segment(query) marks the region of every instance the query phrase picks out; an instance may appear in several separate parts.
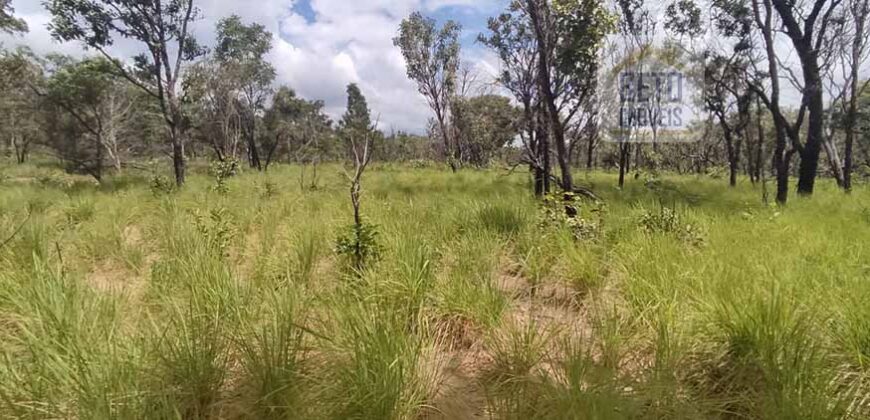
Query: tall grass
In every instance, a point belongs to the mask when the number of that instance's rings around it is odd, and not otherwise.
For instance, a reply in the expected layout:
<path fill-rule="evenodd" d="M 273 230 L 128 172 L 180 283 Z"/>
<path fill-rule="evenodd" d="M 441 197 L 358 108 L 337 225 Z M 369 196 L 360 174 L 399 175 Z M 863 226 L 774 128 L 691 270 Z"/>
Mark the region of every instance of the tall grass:
<path fill-rule="evenodd" d="M 349 224 L 350 208 L 339 167 L 323 166 L 317 190 L 298 189 L 299 167 L 275 167 L 267 174 L 245 173 L 228 181 L 226 194 L 217 193 L 206 175 L 194 172 L 184 190 L 154 196 L 145 177 L 131 174 L 101 187 L 43 165 L 9 169 L 10 176 L 30 181 L 0 183 L 0 239 L 26 222 L 0 253 L 0 418 L 369 419 L 468 418 L 615 419 L 661 418 L 854 419 L 870 417 L 870 253 L 867 186 L 846 197 L 824 180 L 813 199 L 797 199 L 784 208 L 763 205 L 759 189 L 745 183 L 732 190 L 720 180 L 664 175 L 654 185 L 634 180 L 618 191 L 614 174 L 590 173 L 584 178 L 607 203 L 601 234 L 585 240 L 544 224 L 524 176 L 465 170 L 453 174 L 439 168 L 374 167 L 365 180 L 363 213 L 377 227 L 381 258 L 350 279 L 331 247 L 340 228 Z"/>

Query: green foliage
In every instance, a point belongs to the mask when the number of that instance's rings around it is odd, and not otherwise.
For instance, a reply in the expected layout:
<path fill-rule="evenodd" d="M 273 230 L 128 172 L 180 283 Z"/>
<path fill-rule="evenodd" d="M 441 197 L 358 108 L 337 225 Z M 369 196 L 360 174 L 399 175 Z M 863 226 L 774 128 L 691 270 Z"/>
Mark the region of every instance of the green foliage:
<path fill-rule="evenodd" d="M 151 178 L 150 184 L 150 188 L 151 192 L 155 197 L 160 196 L 172 194 L 176 190 L 176 186 L 175 182 L 171 180 L 167 177 L 162 175 L 156 175 Z"/>
<path fill-rule="evenodd" d="M 24 20 L 14 17 L 14 10 L 11 5 L 11 0 L 0 0 L 0 33 L 9 33 L 28 32 L 28 26 Z"/>
<path fill-rule="evenodd" d="M 603 203 L 590 201 L 579 195 L 572 192 L 552 193 L 545 196 L 541 208 L 544 225 L 556 226 L 566 228 L 576 240 L 588 240 L 598 238 L 602 233 L 605 207 Z"/>
<path fill-rule="evenodd" d="M 704 244 L 704 234 L 698 227 L 687 221 L 675 210 L 666 206 L 660 206 L 659 212 L 644 211 L 638 222 L 641 229 L 650 234 L 662 234 L 671 235 L 690 244 L 698 246 Z"/>
<path fill-rule="evenodd" d="M 347 135 L 360 136 L 368 132 L 371 128 L 372 123 L 370 113 L 366 99 L 357 85 L 352 83 L 347 86 L 347 104 L 346 111 L 340 122 L 342 130 L 346 131 Z"/>
<path fill-rule="evenodd" d="M 484 95 L 475 97 L 455 99 L 452 105 L 453 119 L 453 124 L 458 131 L 464 145 L 463 159 L 471 164 L 479 167 L 489 165 L 491 160 L 506 146 L 512 142 L 517 135 L 520 116 L 519 110 L 512 105 L 509 98 L 497 95 Z"/>
<path fill-rule="evenodd" d="M 349 260 L 352 268 L 357 271 L 361 270 L 379 259 L 382 250 L 378 238 L 379 234 L 378 230 L 378 226 L 367 222 L 363 222 L 358 225 L 354 224 L 345 228 L 343 233 L 339 234 L 336 240 L 334 250 L 337 254 L 346 258 Z"/>
<path fill-rule="evenodd" d="M 199 232 L 207 247 L 215 253 L 214 255 L 225 256 L 232 242 L 239 232 L 233 222 L 233 217 L 226 208 L 220 207 L 206 213 L 199 211 L 194 211 L 193 215 L 196 229 Z"/>
<path fill-rule="evenodd" d="M 400 24 L 398 34 L 393 41 L 394 45 L 400 48 L 402 54 L 406 61 L 408 78 L 418 83 L 420 93 L 426 96 L 434 94 L 425 87 L 425 83 L 435 82 L 444 88 L 431 99 L 441 101 L 445 105 L 450 96 L 455 90 L 455 77 L 459 67 L 459 53 L 460 49 L 459 36 L 462 27 L 454 21 L 447 21 L 441 29 L 436 29 L 435 20 L 424 16 L 418 12 L 414 12 Z"/>
<path fill-rule="evenodd" d="M 228 179 L 237 175 L 240 171 L 240 163 L 238 159 L 234 157 L 230 157 L 222 161 L 213 161 L 209 167 L 209 174 L 216 180 L 211 189 L 219 194 L 224 195 L 229 192 L 229 187 L 227 184 Z"/>

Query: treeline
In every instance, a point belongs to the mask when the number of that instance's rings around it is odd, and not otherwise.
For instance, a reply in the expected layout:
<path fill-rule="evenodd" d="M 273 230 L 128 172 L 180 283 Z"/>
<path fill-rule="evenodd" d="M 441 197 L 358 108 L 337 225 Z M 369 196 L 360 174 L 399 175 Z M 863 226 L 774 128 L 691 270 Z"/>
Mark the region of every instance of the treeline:
<path fill-rule="evenodd" d="M 732 186 L 742 172 L 754 183 L 775 179 L 777 202 L 787 202 L 790 176 L 798 177 L 797 192 L 811 195 L 818 174 L 833 176 L 845 191 L 850 191 L 854 172 L 868 173 L 868 114 L 870 99 L 866 88 L 870 6 L 869 0 L 814 0 L 798 4 L 787 0 L 678 0 L 666 3 L 642 0 L 571 0 L 514 0 L 500 16 L 489 19 L 488 31 L 477 38 L 501 59 L 500 88 L 510 93 L 520 109 L 518 125 L 522 159 L 534 175 L 536 193 L 543 194 L 555 186 L 566 191 L 575 188 L 571 173 L 577 166 L 618 168 L 620 188 L 630 171 L 714 172 L 724 168 Z M 652 124 L 652 140 L 636 141 L 637 132 L 617 141 L 603 142 L 602 123 L 626 106 L 620 91 L 603 89 L 601 70 L 619 72 L 655 56 L 665 56 L 682 67 L 684 74 L 705 88 L 693 101 L 710 115 L 704 123 L 690 128 L 699 141 L 670 143 L 656 140 L 656 126 Z M 450 120 L 462 114 L 450 98 L 463 90 L 463 76 L 459 60 L 459 26 L 451 20 L 441 27 L 418 13 L 403 21 L 395 42 L 406 58 L 408 74 L 429 101 L 446 151 L 454 169 L 466 153 L 462 136 L 451 129 Z M 800 98 L 792 104 L 786 101 L 786 89 Z M 653 103 L 648 115 L 658 117 Z"/>
<path fill-rule="evenodd" d="M 442 161 L 454 169 L 500 164 L 528 166 L 537 194 L 576 188 L 572 173 L 579 168 L 617 170 L 621 187 L 629 175 L 667 170 L 682 173 L 722 173 L 733 186 L 742 174 L 754 183 L 774 182 L 778 202 L 787 202 L 790 179 L 796 176 L 798 193 L 811 194 L 818 175 L 834 177 L 846 192 L 870 164 L 870 92 L 866 89 L 870 0 L 815 0 L 798 5 L 784 0 L 679 0 L 666 4 L 642 0 L 514 0 L 476 39 L 502 61 L 495 87 L 461 60 L 461 26 L 450 20 L 441 25 L 417 12 L 403 20 L 393 41 L 406 61 L 407 72 L 433 111 L 426 136 L 380 132 L 373 143 L 375 160 Z M 170 156 L 177 185 L 184 184 L 187 159 L 198 158 L 241 162 L 263 172 L 276 162 L 316 163 L 349 159 L 349 147 L 340 134 L 341 122 L 330 120 L 321 101 L 302 98 L 289 86 L 275 86 L 276 70 L 266 59 L 273 37 L 263 26 L 231 16 L 217 23 L 214 48 L 205 48 L 190 34 L 190 25 L 200 18 L 195 0 L 155 0 L 138 4 L 108 0 L 52 0 L 44 3 L 53 18 L 48 28 L 57 40 L 78 42 L 97 55 L 80 61 L 60 55 L 37 56 L 26 49 L 4 52 L 0 60 L 2 123 L 0 131 L 10 154 L 23 163 L 36 146 L 54 152 L 70 172 L 87 173 L 98 179 L 144 160 Z M 691 128 L 695 142 L 642 141 L 611 141 L 601 125 L 624 107 L 621 96 L 602 84 L 601 71 L 618 66 L 628 48 L 667 56 L 682 64 L 686 75 L 706 88 L 694 100 L 710 117 Z M 145 52 L 138 57 L 114 57 L 108 49 L 117 38 L 138 42 Z M 1 3 L 0 29 L 7 32 L 27 31 L 25 23 L 13 17 L 8 1 Z M 797 102 L 784 99 L 796 91 Z"/>

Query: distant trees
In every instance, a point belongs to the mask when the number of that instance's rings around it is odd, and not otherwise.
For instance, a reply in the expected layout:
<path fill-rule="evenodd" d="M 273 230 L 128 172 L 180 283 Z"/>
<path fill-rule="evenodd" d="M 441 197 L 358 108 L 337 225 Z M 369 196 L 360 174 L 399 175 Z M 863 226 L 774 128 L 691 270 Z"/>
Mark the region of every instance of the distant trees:
<path fill-rule="evenodd" d="M 147 93 L 158 102 L 166 125 L 168 142 L 171 147 L 175 179 L 178 186 L 183 185 L 185 180 L 185 145 L 188 123 L 182 105 L 180 84 L 184 63 L 192 61 L 206 52 L 190 34 L 190 23 L 198 18 L 199 11 L 192 0 L 153 0 L 145 2 L 134 0 L 46 0 L 45 5 L 53 17 L 49 27 L 53 36 L 57 39 L 65 41 L 78 41 L 110 58 L 107 48 L 113 44 L 115 36 L 138 41 L 148 52 L 135 58 L 135 69 L 128 69 L 118 60 L 112 59 L 117 71 L 129 81 Z"/>
<path fill-rule="evenodd" d="M 55 139 L 50 144 L 73 170 L 87 173 L 101 181 L 106 162 L 116 171 L 121 172 L 124 148 L 127 138 L 126 132 L 132 117 L 135 104 L 130 91 L 131 86 L 129 82 L 111 71 L 114 64 L 104 58 L 93 58 L 78 62 L 64 62 L 47 78 L 44 95 L 51 105 L 71 117 L 80 134 L 73 143 L 67 139 Z"/>
<path fill-rule="evenodd" d="M 408 77 L 417 83 L 418 90 L 426 99 L 435 116 L 438 131 L 443 141 L 444 153 L 452 169 L 456 171 L 462 160 L 462 150 L 452 129 L 451 121 L 452 117 L 451 104 L 457 88 L 457 74 L 460 64 L 460 49 L 459 38 L 461 27 L 452 20 L 445 23 L 441 29 L 436 29 L 434 19 L 424 17 L 418 11 L 403 20 L 393 41 L 395 46 L 399 47 L 406 62 Z"/>
<path fill-rule="evenodd" d="M 0 138 L 19 163 L 25 161 L 34 148 L 52 151 L 70 170 L 102 178 L 105 171 L 118 172 L 133 158 L 171 154 L 177 185 L 184 183 L 187 157 L 209 156 L 219 160 L 246 160 L 250 167 L 265 171 L 278 161 L 303 164 L 302 187 L 316 187 L 318 166 L 322 161 L 357 160 L 352 139 L 366 139 L 380 160 L 423 162 L 444 159 L 454 171 L 462 166 L 482 167 L 500 158 L 528 166 L 536 195 L 546 194 L 553 188 L 577 190 L 572 172 L 580 166 L 618 170 L 620 187 L 633 177 L 654 178 L 660 169 L 726 176 L 735 186 L 743 173 L 755 184 L 775 174 L 777 202 L 787 202 L 791 177 L 798 177 L 797 192 L 810 195 L 818 174 L 833 176 L 846 192 L 853 187 L 853 172 L 864 171 L 868 156 L 867 113 L 870 0 L 813 0 L 797 4 L 775 0 L 673 0 L 657 9 L 646 0 L 621 0 L 607 4 L 593 0 L 511 0 L 504 12 L 488 21 L 487 31 L 476 39 L 499 57 L 498 89 L 491 89 L 472 65 L 461 65 L 460 26 L 451 20 L 442 24 L 415 12 L 402 21 L 392 42 L 404 57 L 407 74 L 432 110 L 427 136 L 398 132 L 386 137 L 373 128 L 366 100 L 357 84 L 348 86 L 348 109 L 339 121 L 332 122 L 322 101 L 304 99 L 288 86 L 275 89 L 276 69 L 268 61 L 273 35 L 261 25 L 233 16 L 218 20 L 214 47 L 209 54 L 191 35 L 190 25 L 200 16 L 194 0 L 46 0 L 52 36 L 59 40 L 76 41 L 99 54 L 80 61 L 58 55 L 39 57 L 24 49 L 0 55 Z M 709 113 L 709 119 L 686 128 L 698 143 L 662 144 L 657 123 L 638 131 L 643 138 L 652 129 L 652 147 L 643 146 L 630 134 L 622 142 L 600 127 L 626 105 L 623 95 L 614 94 L 614 76 L 624 71 L 653 71 L 679 61 L 686 77 L 704 84 L 704 91 L 686 99 Z M 13 17 L 10 0 L 0 0 L 0 33 L 26 31 L 23 21 Z M 110 56 L 110 46 L 121 39 L 137 42 L 145 54 L 131 58 Z M 654 116 L 661 104 L 651 99 L 646 115 Z M 716 43 L 699 42 L 702 35 L 715 35 Z M 793 60 L 782 59 L 781 49 L 791 52 Z M 824 150 L 829 165 L 819 165 Z"/>
<path fill-rule="evenodd" d="M 271 107 L 265 111 L 264 124 L 266 132 L 263 143 L 265 155 L 264 168 L 265 171 L 279 154 L 286 154 L 289 161 L 298 163 L 303 165 L 303 173 L 300 182 L 304 186 L 305 165 L 310 165 L 314 171 L 310 181 L 310 186 L 315 186 L 317 179 L 317 167 L 320 161 L 326 159 L 332 134 L 332 122 L 323 110 L 324 105 L 323 101 L 309 101 L 297 96 L 295 91 L 285 86 L 278 89 L 273 98 Z"/>
<path fill-rule="evenodd" d="M 519 112 L 511 103 L 509 98 L 502 96 L 489 94 L 470 98 L 460 98 L 455 100 L 453 105 L 454 123 L 456 133 L 460 138 L 465 150 L 463 153 L 464 161 L 479 167 L 488 165 L 498 152 L 511 143 L 517 135 L 519 121 Z"/>
<path fill-rule="evenodd" d="M 265 30 L 264 26 L 257 24 L 245 25 L 237 15 L 221 20 L 217 26 L 217 45 L 214 52 L 215 61 L 222 69 L 226 69 L 236 78 L 239 90 L 238 97 L 243 135 L 246 141 L 249 165 L 260 170 L 264 169 L 257 139 L 257 123 L 264 109 L 265 102 L 272 91 L 271 86 L 277 74 L 273 66 L 265 60 L 265 56 L 272 48 L 272 34 Z"/>
<path fill-rule="evenodd" d="M 579 135 L 586 135 L 591 148 L 595 146 L 594 131 L 589 129 L 596 123 L 596 109 L 592 106 L 596 93 L 599 49 L 602 41 L 613 25 L 613 18 L 600 2 L 590 0 L 578 2 L 537 0 L 514 0 L 510 5 L 507 12 L 489 21 L 489 34 L 479 36 L 481 41 L 500 55 L 504 70 L 499 79 L 500 83 L 513 94 L 522 107 L 524 124 L 523 136 L 528 163 L 535 169 L 535 192 L 540 194 L 549 190 L 550 172 L 550 155 L 554 151 L 561 175 L 555 179 L 561 188 L 569 191 L 574 188 L 570 162 Z"/>
<path fill-rule="evenodd" d="M 28 28 L 25 22 L 21 19 L 14 17 L 14 10 L 11 5 L 11 0 L 0 0 L 0 33 L 12 33 L 27 32 Z"/>
<path fill-rule="evenodd" d="M 3 94 L 0 98 L 0 137 L 6 138 L 9 148 L 13 153 L 17 163 L 21 164 L 26 162 L 33 146 L 41 141 L 45 134 L 41 129 L 41 115 L 42 99 L 32 87 L 41 84 L 44 76 L 41 68 L 31 58 L 31 53 L 25 49 L 14 52 L 4 52 L 0 57 L 0 90 Z"/>

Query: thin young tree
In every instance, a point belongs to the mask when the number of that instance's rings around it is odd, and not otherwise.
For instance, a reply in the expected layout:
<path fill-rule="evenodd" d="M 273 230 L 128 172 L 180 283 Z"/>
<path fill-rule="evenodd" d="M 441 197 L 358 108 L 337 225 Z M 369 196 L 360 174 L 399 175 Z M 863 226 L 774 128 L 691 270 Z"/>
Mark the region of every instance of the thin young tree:
<path fill-rule="evenodd" d="M 445 156 L 454 172 L 457 170 L 462 160 L 461 148 L 453 132 L 451 121 L 452 115 L 450 106 L 457 89 L 457 73 L 460 67 L 460 47 L 459 38 L 461 26 L 452 20 L 448 21 L 438 30 L 434 19 L 427 18 L 418 12 L 414 12 L 400 24 L 397 35 L 393 41 L 394 45 L 400 48 L 406 63 L 408 77 L 417 83 L 418 90 L 426 99 L 435 116 L 438 132 L 442 139 Z"/>
<path fill-rule="evenodd" d="M 259 24 L 244 24 L 239 16 L 233 15 L 220 21 L 217 26 L 217 45 L 214 52 L 215 58 L 219 65 L 233 68 L 238 80 L 240 93 L 239 98 L 242 119 L 243 135 L 246 141 L 248 158 L 250 166 L 259 170 L 264 170 L 261 153 L 257 140 L 257 120 L 262 116 L 266 100 L 273 92 L 271 86 L 276 76 L 276 69 L 264 58 L 272 47 L 272 34 Z"/>
<path fill-rule="evenodd" d="M 176 184 L 181 187 L 185 181 L 186 164 L 185 147 L 187 124 L 182 105 L 180 84 L 185 64 L 205 54 L 205 50 L 197 43 L 190 30 L 191 23 L 198 18 L 199 10 L 191 0 L 47 0 L 44 4 L 52 16 L 49 28 L 54 39 L 65 41 L 77 41 L 109 58 L 117 72 L 158 102 L 166 127 L 167 139 L 171 149 Z M 136 69 L 128 69 L 122 62 L 111 55 L 110 49 L 117 37 L 138 41 L 148 52 L 135 57 Z"/>
<path fill-rule="evenodd" d="M 351 254 L 354 269 L 359 273 L 365 266 L 366 260 L 371 256 L 374 249 L 374 233 L 373 228 L 365 223 L 361 215 L 362 177 L 372 159 L 373 146 L 377 133 L 376 124 L 372 124 L 367 102 L 356 83 L 347 86 L 347 109 L 340 123 L 340 130 L 342 138 L 346 141 L 349 148 L 353 166 L 351 172 L 345 172 L 350 185 L 350 195 L 353 212 L 352 238 L 349 244 L 345 244 L 345 251 Z"/>
<path fill-rule="evenodd" d="M 536 38 L 525 14 L 521 3 L 514 1 L 503 14 L 488 20 L 488 33 L 479 35 L 477 40 L 498 54 L 503 69 L 496 81 L 513 95 L 516 102 L 520 104 L 522 114 L 520 136 L 523 148 L 523 163 L 528 164 L 533 177 L 535 195 L 539 197 L 550 192 L 550 164 L 548 139 L 544 124 L 538 124 L 538 62 L 537 58 L 538 50 Z"/>
<path fill-rule="evenodd" d="M 843 167 L 843 187 L 846 192 L 852 192 L 852 175 L 854 168 L 854 149 L 858 133 L 859 99 L 869 83 L 859 81 L 859 72 L 862 65 L 868 59 L 868 38 L 870 38 L 870 0 L 849 0 L 847 6 L 848 12 L 846 16 L 852 18 L 845 21 L 851 21 L 851 46 L 843 56 L 843 63 L 848 72 L 847 82 L 848 90 L 847 102 L 845 114 L 845 149 Z"/>

